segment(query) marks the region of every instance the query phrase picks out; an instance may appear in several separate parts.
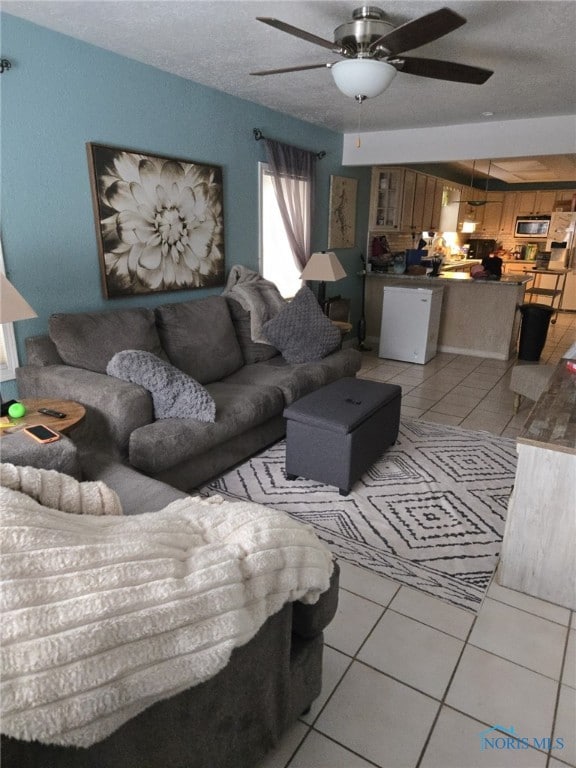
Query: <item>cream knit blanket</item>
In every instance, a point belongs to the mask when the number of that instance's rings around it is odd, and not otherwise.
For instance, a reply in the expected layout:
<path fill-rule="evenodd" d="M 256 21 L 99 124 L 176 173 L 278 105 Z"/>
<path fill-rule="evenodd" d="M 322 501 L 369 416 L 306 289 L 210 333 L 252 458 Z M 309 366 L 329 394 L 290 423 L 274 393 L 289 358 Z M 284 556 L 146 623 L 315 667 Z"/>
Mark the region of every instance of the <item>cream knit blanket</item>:
<path fill-rule="evenodd" d="M 0 488 L 3 545 L 1 602 L 2 732 L 16 738 L 54 744 L 86 747 L 102 739 L 153 703 L 207 680 L 226 665 L 233 649 L 248 642 L 267 619 L 289 601 L 312 603 L 328 588 L 332 567 L 331 554 L 310 529 L 277 512 L 250 502 L 229 503 L 219 498 L 177 500 L 161 511 L 132 516 L 73 515 L 43 505 L 21 492 L 5 487 Z"/>
<path fill-rule="evenodd" d="M 48 507 L 75 514 L 104 515 L 122 515 L 122 508 L 117 493 L 100 481 L 80 482 L 72 477 L 54 470 L 48 470 L 26 466 L 19 466 L 4 462 L 0 466 L 0 484 L 13 490 L 20 491 Z"/>

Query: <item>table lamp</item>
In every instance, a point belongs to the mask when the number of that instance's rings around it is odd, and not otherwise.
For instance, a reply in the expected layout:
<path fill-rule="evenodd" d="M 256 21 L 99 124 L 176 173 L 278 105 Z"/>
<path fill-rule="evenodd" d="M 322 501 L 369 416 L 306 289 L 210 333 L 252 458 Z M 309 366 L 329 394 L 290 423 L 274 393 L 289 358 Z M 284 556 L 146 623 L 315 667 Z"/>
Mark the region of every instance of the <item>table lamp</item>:
<path fill-rule="evenodd" d="M 308 281 L 310 280 L 319 281 L 318 294 L 318 301 L 323 310 L 324 308 L 326 297 L 325 293 L 326 289 L 326 281 L 331 282 L 339 280 L 347 276 L 345 271 L 335 253 L 330 251 L 314 252 L 310 258 L 301 274 L 301 279 Z"/>
<path fill-rule="evenodd" d="M 0 324 L 12 322 L 20 320 L 32 318 L 38 316 L 35 312 L 20 294 L 12 285 L 3 273 L 0 272 Z M 2 405 L 2 400 L 0 394 L 0 412 L 4 412 Z"/>

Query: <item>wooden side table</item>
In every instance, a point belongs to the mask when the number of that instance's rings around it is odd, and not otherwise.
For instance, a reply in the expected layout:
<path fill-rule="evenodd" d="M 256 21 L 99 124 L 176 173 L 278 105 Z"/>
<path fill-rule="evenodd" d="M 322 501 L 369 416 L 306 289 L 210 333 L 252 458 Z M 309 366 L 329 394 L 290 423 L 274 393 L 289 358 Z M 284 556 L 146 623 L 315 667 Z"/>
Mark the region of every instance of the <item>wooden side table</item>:
<path fill-rule="evenodd" d="M 14 431 L 20 428 L 42 424 L 58 432 L 65 432 L 78 423 L 85 417 L 85 409 L 83 405 L 74 401 L 57 399 L 48 399 L 44 398 L 38 399 L 25 398 L 19 401 L 26 407 L 26 414 L 20 419 L 14 420 Z M 62 419 L 45 415 L 38 412 L 38 408 L 49 408 L 66 414 L 66 417 Z"/>

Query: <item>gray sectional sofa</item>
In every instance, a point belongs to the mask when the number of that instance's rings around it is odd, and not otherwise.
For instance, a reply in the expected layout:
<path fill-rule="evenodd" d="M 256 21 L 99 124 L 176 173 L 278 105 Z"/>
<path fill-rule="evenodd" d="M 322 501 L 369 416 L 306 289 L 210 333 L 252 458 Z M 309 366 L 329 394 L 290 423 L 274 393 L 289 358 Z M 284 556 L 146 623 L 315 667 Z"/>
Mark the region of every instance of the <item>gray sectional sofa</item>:
<path fill-rule="evenodd" d="M 352 349 L 339 349 L 318 360 L 290 365 L 273 346 L 251 342 L 249 314 L 234 300 L 221 295 L 197 300 L 168 304 L 153 309 L 139 308 L 103 312 L 54 315 L 49 320 L 49 335 L 26 339 L 27 363 L 16 371 L 20 398 L 58 398 L 78 401 L 87 408 L 86 420 L 73 436 L 85 445 L 111 454 L 145 474 L 187 492 L 281 438 L 285 432 L 284 408 L 295 400 L 341 377 L 354 376 L 361 364 L 361 353 Z M 182 417 L 155 419 L 152 395 L 142 386 L 106 374 L 107 365 L 117 352 L 128 349 L 145 350 L 167 361 L 202 384 L 216 403 L 216 420 L 212 423 Z"/>
<path fill-rule="evenodd" d="M 170 698 L 157 702 L 112 733 L 109 737 L 85 749 L 50 745 L 13 739 L 3 735 L 1 748 L 3 768 L 205 768 L 254 768 L 266 753 L 276 745 L 284 732 L 311 704 L 320 693 L 322 678 L 323 630 L 335 614 L 338 598 L 338 567 L 336 563 L 329 587 L 316 604 L 286 603 L 280 611 L 269 618 L 250 642 L 234 650 L 226 667 L 207 681 Z M 108 456 L 79 453 L 74 464 L 74 473 L 86 480 L 101 480 L 118 493 L 125 514 L 159 510 L 184 494 L 116 462 Z M 71 442 L 64 438 L 63 443 L 73 451 Z"/>

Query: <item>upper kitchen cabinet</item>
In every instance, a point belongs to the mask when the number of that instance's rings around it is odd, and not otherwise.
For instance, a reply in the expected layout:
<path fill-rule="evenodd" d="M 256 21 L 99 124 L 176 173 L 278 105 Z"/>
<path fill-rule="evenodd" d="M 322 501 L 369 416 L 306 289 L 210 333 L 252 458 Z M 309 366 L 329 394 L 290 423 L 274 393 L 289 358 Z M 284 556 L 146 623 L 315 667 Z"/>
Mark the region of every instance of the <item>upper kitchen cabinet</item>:
<path fill-rule="evenodd" d="M 378 231 L 400 231 L 403 197 L 404 168 L 374 167 L 372 171 L 372 178 L 370 202 L 370 229 Z"/>
<path fill-rule="evenodd" d="M 517 193 L 513 192 L 506 192 L 503 196 L 503 200 L 500 221 L 498 229 L 498 234 L 502 237 L 510 236 L 514 232 L 517 204 Z"/>
<path fill-rule="evenodd" d="M 419 174 L 410 169 L 405 169 L 403 181 L 402 208 L 400 223 L 400 229 L 405 232 L 410 231 L 417 231 L 414 225 L 414 213 L 415 199 L 417 191 L 416 187 Z"/>
<path fill-rule="evenodd" d="M 554 210 L 557 193 L 557 190 L 533 190 L 529 191 L 524 191 L 516 193 L 517 200 L 516 215 L 521 216 L 548 214 Z"/>
<path fill-rule="evenodd" d="M 475 226 L 475 232 L 480 232 L 483 226 L 485 210 L 486 206 L 470 206 L 467 201 L 471 199 L 470 189 L 464 188 L 462 191 L 462 195 L 458 213 L 457 232 L 467 231 L 464 228 L 464 222 L 474 222 Z M 480 196 L 471 195 L 476 199 L 480 199 Z"/>
<path fill-rule="evenodd" d="M 423 223 L 428 225 L 427 227 L 428 231 L 439 231 L 440 225 L 444 188 L 444 180 L 432 177 L 428 177 L 427 192 L 427 199 L 433 200 L 430 208 L 425 208 L 425 215 Z"/>
<path fill-rule="evenodd" d="M 444 180 L 416 172 L 415 179 L 413 205 L 410 211 L 410 218 L 407 211 L 405 217 L 406 221 L 410 220 L 409 230 L 414 232 L 429 231 L 437 232 L 440 226 Z"/>
<path fill-rule="evenodd" d="M 415 188 L 413 204 L 410 210 L 410 218 L 411 216 L 410 227 L 411 231 L 420 232 L 427 229 L 424 225 L 426 203 L 427 177 L 423 174 L 419 173 L 415 173 Z"/>
<path fill-rule="evenodd" d="M 502 218 L 505 195 L 504 192 L 488 192 L 486 196 L 486 203 L 483 207 L 483 214 L 481 226 L 478 230 L 483 234 L 492 234 L 500 231 L 501 220 Z"/>

